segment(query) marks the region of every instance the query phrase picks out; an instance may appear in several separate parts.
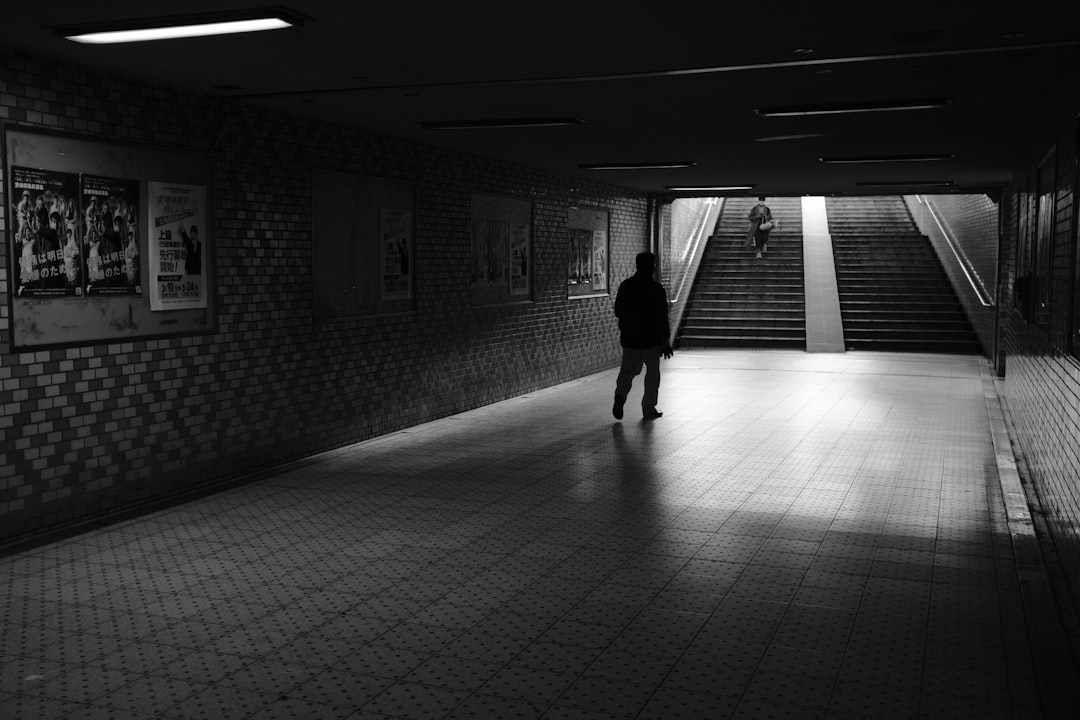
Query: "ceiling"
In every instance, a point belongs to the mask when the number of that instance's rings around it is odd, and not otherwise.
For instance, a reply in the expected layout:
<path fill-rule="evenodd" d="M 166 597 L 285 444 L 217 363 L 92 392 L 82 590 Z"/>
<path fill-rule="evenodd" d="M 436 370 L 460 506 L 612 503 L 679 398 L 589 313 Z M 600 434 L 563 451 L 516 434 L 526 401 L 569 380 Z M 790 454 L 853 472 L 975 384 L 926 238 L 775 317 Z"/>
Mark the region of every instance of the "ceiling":
<path fill-rule="evenodd" d="M 55 0 L 7 4 L 0 27 L 0 45 L 113 73 L 408 139 L 655 194 L 673 186 L 753 185 L 752 195 L 873 194 L 880 192 L 983 192 L 1010 182 L 1015 165 L 1027 159 L 1075 107 L 1080 86 L 1080 30 L 1073 3 L 1026 2 L 973 13 L 969 4 L 924 1 L 730 4 L 714 1 L 663 4 L 638 0 L 553 0 L 527 4 L 474 0 L 439 3 L 402 0 L 373 3 L 304 0 L 287 7 L 305 17 L 301 27 L 245 35 L 107 46 L 82 45 L 54 36 L 56 26 L 254 7 L 240 2 L 173 0 L 149 11 L 145 0 L 94 3 Z M 948 106 L 933 110 L 766 118 L 756 108 L 913 100 L 947 98 Z M 583 124 L 559 127 L 439 131 L 422 126 L 422 122 L 540 117 L 580 118 Z M 937 161 L 822 164 L 820 157 L 890 156 L 939 153 L 950 157 Z M 686 161 L 695 165 L 681 169 L 583 170 L 581 164 Z"/>

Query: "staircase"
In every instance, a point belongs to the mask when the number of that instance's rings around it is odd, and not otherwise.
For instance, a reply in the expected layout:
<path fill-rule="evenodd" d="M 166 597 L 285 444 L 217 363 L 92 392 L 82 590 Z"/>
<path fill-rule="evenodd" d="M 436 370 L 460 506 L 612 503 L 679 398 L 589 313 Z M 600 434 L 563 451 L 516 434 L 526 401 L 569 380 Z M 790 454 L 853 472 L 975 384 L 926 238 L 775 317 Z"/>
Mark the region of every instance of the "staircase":
<path fill-rule="evenodd" d="M 755 249 L 745 247 L 750 209 L 758 202 L 753 198 L 727 198 L 714 233 L 709 239 L 676 340 L 678 347 L 749 347 L 806 349 L 803 283 L 801 198 L 772 198 L 766 201 L 780 227 L 772 231 L 765 260 L 755 260 Z"/>
<path fill-rule="evenodd" d="M 902 198 L 897 197 L 826 198 L 846 345 L 849 349 L 944 353 L 982 353 L 979 343 L 928 238 L 919 233 Z"/>

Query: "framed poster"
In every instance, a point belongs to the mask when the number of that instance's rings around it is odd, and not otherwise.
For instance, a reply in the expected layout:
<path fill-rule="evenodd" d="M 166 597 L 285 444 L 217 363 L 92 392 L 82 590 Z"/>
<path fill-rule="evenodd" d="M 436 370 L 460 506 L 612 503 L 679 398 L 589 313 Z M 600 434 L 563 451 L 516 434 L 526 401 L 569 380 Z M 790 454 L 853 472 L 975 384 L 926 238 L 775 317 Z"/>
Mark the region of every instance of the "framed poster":
<path fill-rule="evenodd" d="M 609 211 L 602 208 L 570 207 L 567 218 L 568 240 L 567 293 L 570 298 L 601 295 L 609 293 L 609 250 L 610 246 L 609 223 Z"/>
<path fill-rule="evenodd" d="M 10 346 L 15 351 L 211 332 L 215 329 L 212 284 L 213 254 L 203 253 L 198 296 L 165 306 L 159 293 L 151 309 L 151 293 L 144 291 L 151 276 L 149 242 L 150 208 L 149 184 L 199 188 L 201 246 L 213 221 L 210 207 L 212 168 L 210 157 L 189 149 L 107 141 L 88 135 L 3 123 L 3 139 L 9 233 L 2 234 L 9 287 Z M 153 213 L 158 220 L 167 212 L 156 208 Z"/>
<path fill-rule="evenodd" d="M 206 187 L 150 181 L 148 185 L 148 227 L 150 266 L 150 306 L 152 311 L 197 308 L 205 308 L 207 304 L 207 286 L 204 278 L 203 263 L 207 243 L 205 202 L 206 204 Z"/>
<path fill-rule="evenodd" d="M 404 208 L 379 208 L 380 274 L 381 300 L 398 300 L 412 298 L 412 242 L 411 213 Z"/>
<path fill-rule="evenodd" d="M 477 307 L 530 301 L 532 297 L 532 247 L 533 203 L 528 200 L 483 193 L 473 193 L 471 207 L 470 242 L 470 283 L 472 306 Z"/>
<path fill-rule="evenodd" d="M 388 179 L 330 170 L 314 169 L 311 178 L 313 229 L 313 312 L 316 320 L 325 321 L 353 317 L 402 314 L 413 312 L 417 266 L 415 227 L 415 191 L 412 184 Z"/>

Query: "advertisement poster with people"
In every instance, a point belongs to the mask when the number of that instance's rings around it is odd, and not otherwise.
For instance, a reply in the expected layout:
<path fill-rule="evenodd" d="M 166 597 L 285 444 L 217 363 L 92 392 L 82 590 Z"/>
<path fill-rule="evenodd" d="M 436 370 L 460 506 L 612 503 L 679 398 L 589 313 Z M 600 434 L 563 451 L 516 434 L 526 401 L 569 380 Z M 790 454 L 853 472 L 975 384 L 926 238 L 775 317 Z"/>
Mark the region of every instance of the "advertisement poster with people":
<path fill-rule="evenodd" d="M 12 205 L 11 214 L 12 259 L 16 279 L 15 295 L 21 297 L 56 297 L 81 295 L 83 291 L 83 264 L 79 246 L 77 211 L 79 175 L 55 171 L 14 166 L 10 168 Z"/>
<path fill-rule="evenodd" d="M 208 304 L 208 290 L 205 274 L 206 244 L 209 240 L 206 224 L 206 187 L 158 182 L 148 182 L 148 219 L 150 294 L 152 311 L 194 308 L 206 308 Z"/>
<path fill-rule="evenodd" d="M 381 208 L 379 216 L 380 234 L 381 296 L 383 300 L 407 299 L 411 297 L 412 280 L 411 243 L 412 235 L 409 215 L 404 209 L 388 208 Z"/>
<path fill-rule="evenodd" d="M 138 243 L 137 218 L 139 206 L 139 181 L 84 175 L 81 178 L 81 206 L 83 223 L 82 246 L 86 273 L 85 286 L 87 295 L 104 295 L 141 294 L 140 264 L 141 254 Z"/>
<path fill-rule="evenodd" d="M 511 223 L 509 228 L 510 240 L 510 294 L 514 296 L 528 296 L 530 292 L 530 225 Z"/>

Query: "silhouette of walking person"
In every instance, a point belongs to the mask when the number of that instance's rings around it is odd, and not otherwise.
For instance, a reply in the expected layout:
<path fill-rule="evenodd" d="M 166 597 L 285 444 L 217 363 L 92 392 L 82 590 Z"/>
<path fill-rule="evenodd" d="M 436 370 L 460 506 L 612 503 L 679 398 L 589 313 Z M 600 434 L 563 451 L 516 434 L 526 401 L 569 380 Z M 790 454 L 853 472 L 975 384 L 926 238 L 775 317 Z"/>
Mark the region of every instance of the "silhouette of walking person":
<path fill-rule="evenodd" d="M 664 287 L 654 279 L 655 255 L 649 251 L 636 255 L 636 273 L 621 283 L 617 292 L 614 310 L 620 328 L 620 341 L 623 351 L 621 367 L 617 379 L 612 413 L 616 419 L 622 419 L 624 406 L 634 378 L 641 372 L 642 366 L 646 368 L 642 406 L 643 418 L 649 420 L 658 418 L 663 414 L 656 409 L 660 379 L 660 357 L 669 358 L 674 354 L 669 341 L 670 333 L 667 296 Z"/>

